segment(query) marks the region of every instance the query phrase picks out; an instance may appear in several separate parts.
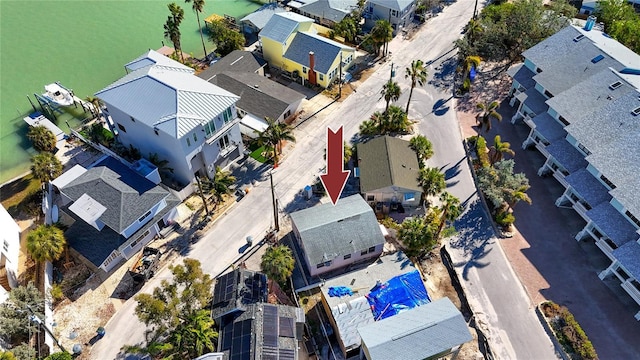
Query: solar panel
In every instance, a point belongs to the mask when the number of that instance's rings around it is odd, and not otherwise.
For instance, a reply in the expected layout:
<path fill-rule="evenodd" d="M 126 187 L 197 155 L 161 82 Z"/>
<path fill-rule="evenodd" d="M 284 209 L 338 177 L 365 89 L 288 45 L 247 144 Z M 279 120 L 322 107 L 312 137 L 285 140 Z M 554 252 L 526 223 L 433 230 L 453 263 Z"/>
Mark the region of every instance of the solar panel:
<path fill-rule="evenodd" d="M 214 289 L 214 299 L 213 304 L 215 305 L 225 301 L 229 301 L 233 298 L 235 289 L 235 272 L 231 272 L 224 275 L 217 279 L 215 288 Z"/>
<path fill-rule="evenodd" d="M 280 348 L 279 351 L 279 360 L 295 360 L 295 351 L 291 349 L 284 349 Z"/>
<path fill-rule="evenodd" d="M 294 319 L 292 318 L 284 317 L 280 317 L 279 320 L 279 326 L 280 336 L 284 337 L 293 338 L 295 337 L 294 330 Z"/>
<path fill-rule="evenodd" d="M 264 305 L 263 312 L 263 338 L 264 346 L 278 348 L 278 338 L 279 334 L 278 329 L 278 311 L 277 307 L 270 305 Z"/>
<path fill-rule="evenodd" d="M 232 359 L 245 360 L 249 360 L 251 356 L 252 323 L 252 320 L 248 319 L 234 323 L 233 328 L 233 337 L 231 341 L 231 345 L 230 354 L 232 355 Z"/>

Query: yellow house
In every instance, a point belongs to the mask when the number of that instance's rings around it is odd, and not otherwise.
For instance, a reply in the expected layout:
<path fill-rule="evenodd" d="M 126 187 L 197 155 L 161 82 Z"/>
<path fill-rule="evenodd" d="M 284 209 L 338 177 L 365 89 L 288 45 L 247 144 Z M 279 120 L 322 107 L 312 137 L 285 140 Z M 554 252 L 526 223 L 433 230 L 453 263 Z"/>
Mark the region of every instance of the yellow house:
<path fill-rule="evenodd" d="M 318 34 L 323 32 L 324 28 L 319 29 L 312 19 L 291 12 L 275 13 L 259 34 L 264 58 L 269 62 L 270 66 L 281 69 L 291 75 L 294 79 L 301 78 L 303 83 L 307 82 L 325 87 L 338 79 L 341 65 L 344 73 L 354 60 L 355 49 L 331 40 Z"/>

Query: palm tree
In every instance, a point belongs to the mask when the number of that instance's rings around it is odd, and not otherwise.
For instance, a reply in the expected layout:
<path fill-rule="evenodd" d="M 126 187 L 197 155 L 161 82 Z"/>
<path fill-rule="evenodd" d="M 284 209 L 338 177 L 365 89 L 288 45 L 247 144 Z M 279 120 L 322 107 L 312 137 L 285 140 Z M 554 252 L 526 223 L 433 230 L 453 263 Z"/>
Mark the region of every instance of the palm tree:
<path fill-rule="evenodd" d="M 39 179 L 42 183 L 46 183 L 56 178 L 62 174 L 63 167 L 59 159 L 53 154 L 49 152 L 43 152 L 35 155 L 31 158 L 32 165 L 31 166 L 31 170 L 35 178 Z"/>
<path fill-rule="evenodd" d="M 218 337 L 218 333 L 214 328 L 214 322 L 207 310 L 199 310 L 190 314 L 172 334 L 172 338 L 173 346 L 178 349 L 178 354 L 186 355 L 190 358 L 194 359 L 202 355 L 206 352 L 210 352 L 215 350 L 215 346 L 214 342 Z"/>
<path fill-rule="evenodd" d="M 84 100 L 88 103 L 92 105 L 88 107 L 90 111 L 94 118 L 99 117 L 101 113 L 101 107 L 102 105 L 100 100 L 98 97 L 88 96 Z"/>
<path fill-rule="evenodd" d="M 384 98 L 386 102 L 385 110 L 384 113 L 386 113 L 389 107 L 389 103 L 393 100 L 394 102 L 398 100 L 401 94 L 401 90 L 397 82 L 392 81 L 394 80 L 390 80 L 383 85 L 383 89 L 381 90 L 381 94 Z"/>
<path fill-rule="evenodd" d="M 354 147 L 350 145 L 345 140 L 344 143 L 343 150 L 344 148 L 343 155 L 343 160 L 346 165 L 352 157 L 353 155 L 353 153 Z"/>
<path fill-rule="evenodd" d="M 277 245 L 267 249 L 262 257 L 261 264 L 261 268 L 268 278 L 282 284 L 290 277 L 294 269 L 295 261 L 291 249 L 285 245 Z"/>
<path fill-rule="evenodd" d="M 410 139 L 410 147 L 416 152 L 419 162 L 420 169 L 424 166 L 424 162 L 434 155 L 434 153 L 432 144 L 425 136 L 421 135 L 417 135 Z"/>
<path fill-rule="evenodd" d="M 61 257 L 66 247 L 66 240 L 61 229 L 52 225 L 40 225 L 28 234 L 26 246 L 29 253 L 36 262 L 36 275 L 39 280 L 40 268 L 40 263 L 57 260 Z"/>
<path fill-rule="evenodd" d="M 43 126 L 38 125 L 36 126 L 30 126 L 27 136 L 33 144 L 34 148 L 38 151 L 48 152 L 53 151 L 56 147 L 57 140 L 55 134 L 50 130 Z"/>
<path fill-rule="evenodd" d="M 154 165 L 155 165 L 161 175 L 164 174 L 164 175 L 173 174 L 174 170 L 174 169 L 168 166 L 169 165 L 169 161 L 165 159 L 161 159 L 157 153 L 150 153 L 149 156 L 148 160 Z"/>
<path fill-rule="evenodd" d="M 423 62 L 423 61 L 418 59 L 411 62 L 411 66 L 406 68 L 405 79 L 410 77 L 411 81 L 411 87 L 409 97 L 407 103 L 405 112 L 408 114 L 410 102 L 411 100 L 413 91 L 416 85 L 423 86 L 427 79 L 428 74 Z"/>
<path fill-rule="evenodd" d="M 418 181 L 422 188 L 425 196 L 436 196 L 446 188 L 445 176 L 438 168 L 434 167 L 428 167 L 420 169 Z"/>
<path fill-rule="evenodd" d="M 490 147 L 489 152 L 489 157 L 491 166 L 492 165 L 499 161 L 503 160 L 503 154 L 508 154 L 514 157 L 515 153 L 510 147 L 510 142 L 502 142 L 499 134 L 494 137 L 494 145 Z"/>
<path fill-rule="evenodd" d="M 466 30 L 469 41 L 473 43 L 480 35 L 484 30 L 479 20 L 473 19 L 471 19 L 467 25 L 467 29 Z"/>
<path fill-rule="evenodd" d="M 231 186 L 236 182 L 236 178 L 228 171 L 224 170 L 218 166 L 216 166 L 216 170 L 213 179 L 207 179 L 202 182 L 203 191 L 207 192 L 213 196 L 216 205 L 223 200 L 224 195 L 230 194 L 232 191 Z"/>
<path fill-rule="evenodd" d="M 371 38 L 375 48 L 376 48 L 376 56 L 380 55 L 380 46 L 385 45 L 385 48 L 382 55 L 386 55 L 386 44 L 393 39 L 393 29 L 389 21 L 385 20 L 377 20 L 370 33 Z"/>
<path fill-rule="evenodd" d="M 361 123 L 359 127 L 359 132 L 361 136 L 366 137 L 373 136 L 378 134 L 379 125 L 375 122 L 377 121 L 372 119 L 370 120 L 366 120 Z"/>
<path fill-rule="evenodd" d="M 441 217 L 437 233 L 436 234 L 436 238 L 439 238 L 442 231 L 447 221 L 451 222 L 458 218 L 462 212 L 462 208 L 460 204 L 460 200 L 456 197 L 447 192 L 443 192 L 440 196 L 441 206 Z"/>
<path fill-rule="evenodd" d="M 463 77 L 463 85 L 462 87 L 464 91 L 468 91 L 471 85 L 470 72 L 472 68 L 477 69 L 482 59 L 478 56 L 473 56 L 471 55 L 464 58 L 462 65 Z"/>
<path fill-rule="evenodd" d="M 378 111 L 376 111 L 371 115 L 370 120 L 378 127 L 382 127 L 385 122 L 387 121 L 386 118 L 386 113 L 382 113 Z"/>
<path fill-rule="evenodd" d="M 181 43 L 180 39 L 181 35 L 179 28 L 182 21 L 184 17 L 184 10 L 179 6 L 175 3 L 169 3 L 168 7 L 170 14 L 164 26 L 164 36 L 170 40 L 174 44 L 175 50 L 179 52 L 182 61 L 184 64 L 184 59 L 183 54 L 181 48 Z"/>
<path fill-rule="evenodd" d="M 358 32 L 357 25 L 354 19 L 349 15 L 342 19 L 334 28 L 336 34 L 340 36 L 344 37 L 345 41 L 352 43 L 354 42 Z"/>
<path fill-rule="evenodd" d="M 264 131 L 259 133 L 258 142 L 260 146 L 266 145 L 273 148 L 274 167 L 278 165 L 278 157 L 282 150 L 282 141 L 289 141 L 296 142 L 295 137 L 293 134 L 293 130 L 288 124 L 280 123 L 268 117 L 264 117 L 268 126 Z"/>
<path fill-rule="evenodd" d="M 205 45 L 202 29 L 199 17 L 199 14 L 202 13 L 205 5 L 205 0 L 185 0 L 185 3 L 192 3 L 192 8 L 195 13 L 196 13 L 198 25 L 202 43 L 205 58 L 206 60 L 207 52 Z"/>
<path fill-rule="evenodd" d="M 506 195 L 507 203 L 508 207 L 512 209 L 519 201 L 523 201 L 530 205 L 533 202 L 526 192 L 530 187 L 529 185 L 523 185 L 515 189 L 510 190 L 506 190 Z"/>
<path fill-rule="evenodd" d="M 385 117 L 386 121 L 384 124 L 384 131 L 394 133 L 411 133 L 413 125 L 408 119 L 406 112 L 398 106 L 391 105 L 388 110 Z"/>
<path fill-rule="evenodd" d="M 481 128 L 485 129 L 485 132 L 489 132 L 491 129 L 491 120 L 495 119 L 498 121 L 502 121 L 502 115 L 497 112 L 498 107 L 499 109 L 499 104 L 496 100 L 488 104 L 482 102 L 478 102 L 475 107 L 483 112 L 477 116 L 477 120 Z"/>

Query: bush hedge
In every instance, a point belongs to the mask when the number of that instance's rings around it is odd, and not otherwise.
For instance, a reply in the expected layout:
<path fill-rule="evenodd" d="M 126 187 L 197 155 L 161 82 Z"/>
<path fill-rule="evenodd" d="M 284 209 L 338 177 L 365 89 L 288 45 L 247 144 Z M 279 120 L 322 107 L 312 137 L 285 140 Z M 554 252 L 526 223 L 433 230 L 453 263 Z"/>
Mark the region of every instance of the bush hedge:
<path fill-rule="evenodd" d="M 489 167 L 490 163 L 488 155 L 488 151 L 486 141 L 483 137 L 478 135 L 477 137 L 476 146 L 476 150 L 481 167 Z"/>
<path fill-rule="evenodd" d="M 541 310 L 551 325 L 558 340 L 563 346 L 567 352 L 573 354 L 577 359 L 592 360 L 597 360 L 598 357 L 592 344 L 581 327 L 566 307 L 558 305 L 548 300 L 540 305 Z"/>

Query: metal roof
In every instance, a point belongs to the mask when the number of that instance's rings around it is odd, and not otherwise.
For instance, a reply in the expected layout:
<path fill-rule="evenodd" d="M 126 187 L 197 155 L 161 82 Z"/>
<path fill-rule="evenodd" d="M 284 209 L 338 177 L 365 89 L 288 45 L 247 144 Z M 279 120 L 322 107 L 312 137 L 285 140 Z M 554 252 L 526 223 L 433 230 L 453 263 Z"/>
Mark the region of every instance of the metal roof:
<path fill-rule="evenodd" d="M 154 65 L 170 67 L 178 71 L 182 71 L 190 73 L 194 73 L 194 69 L 191 68 L 169 58 L 153 50 L 149 50 L 149 51 L 143 54 L 129 63 L 125 64 L 125 68 L 130 71 L 134 71 L 145 67 Z"/>
<path fill-rule="evenodd" d="M 395 10 L 400 11 L 415 3 L 415 0 L 368 0 L 369 3 L 372 3 L 386 8 Z"/>
<path fill-rule="evenodd" d="M 394 186 L 421 192 L 422 190 L 418 182 L 419 172 L 419 166 L 416 153 L 410 147 L 410 143 L 404 140 L 387 136 L 382 136 L 357 145 L 358 162 L 358 166 L 360 170 L 360 186 L 363 193 Z"/>
<path fill-rule="evenodd" d="M 260 37 L 265 37 L 280 43 L 284 44 L 291 34 L 297 30 L 300 23 L 310 22 L 313 23 L 313 19 L 291 12 L 275 13 L 259 34 Z"/>
<path fill-rule="evenodd" d="M 343 45 L 334 41 L 312 33 L 297 32 L 290 45 L 283 56 L 285 58 L 309 68 L 310 68 L 310 52 L 314 52 L 315 60 L 314 71 L 327 75 L 330 71 L 332 65 L 339 55 L 341 50 L 351 50 L 355 51 L 353 48 Z"/>
<path fill-rule="evenodd" d="M 373 211 L 371 207 L 364 201 L 360 195 L 356 194 L 348 197 L 339 199 L 335 206 L 330 203 L 323 204 L 292 213 L 290 216 L 300 235 L 300 240 L 303 244 L 305 253 L 311 265 L 317 264 L 378 245 L 384 244 L 385 240 Z"/>
<path fill-rule="evenodd" d="M 173 67 L 161 65 L 155 65 L 141 68 L 127 75 L 95 94 L 106 103 L 119 109 L 135 119 L 144 123 L 149 127 L 156 128 L 176 138 L 180 138 L 195 128 L 218 116 L 237 101 L 238 97 L 188 72 L 177 70 Z"/>
<path fill-rule="evenodd" d="M 278 3 L 269 3 L 262 6 L 262 7 L 240 19 L 241 22 L 248 22 L 252 24 L 259 30 L 263 29 L 274 14 L 278 13 L 287 12 L 284 8 L 279 6 Z"/>
<path fill-rule="evenodd" d="M 369 360 L 385 360 L 389 359 L 420 360 L 448 351 L 457 346 L 472 340 L 471 334 L 461 313 L 447 297 L 403 312 L 396 315 L 359 328 L 358 331 L 368 351 Z"/>

